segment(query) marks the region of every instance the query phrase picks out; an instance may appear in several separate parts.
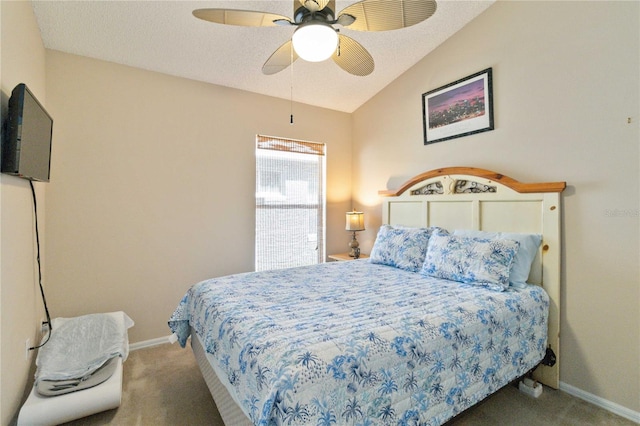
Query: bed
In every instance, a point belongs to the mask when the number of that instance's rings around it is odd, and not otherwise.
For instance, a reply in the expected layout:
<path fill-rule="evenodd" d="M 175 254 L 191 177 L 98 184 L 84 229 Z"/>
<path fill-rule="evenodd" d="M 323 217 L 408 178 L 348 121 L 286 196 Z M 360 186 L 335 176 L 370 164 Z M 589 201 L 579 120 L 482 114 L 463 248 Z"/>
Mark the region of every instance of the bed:
<path fill-rule="evenodd" d="M 532 371 L 539 382 L 558 388 L 560 265 L 560 197 L 565 182 L 525 184 L 488 170 L 456 167 L 429 171 L 409 180 L 395 191 L 382 190 L 382 223 L 370 258 L 287 269 L 240 274 L 208 280 L 192 286 L 180 302 L 168 324 L 183 347 L 190 338 L 193 351 L 226 425 L 333 424 L 413 424 L 440 425 L 514 380 Z M 554 353 L 557 362 L 540 364 Z"/>

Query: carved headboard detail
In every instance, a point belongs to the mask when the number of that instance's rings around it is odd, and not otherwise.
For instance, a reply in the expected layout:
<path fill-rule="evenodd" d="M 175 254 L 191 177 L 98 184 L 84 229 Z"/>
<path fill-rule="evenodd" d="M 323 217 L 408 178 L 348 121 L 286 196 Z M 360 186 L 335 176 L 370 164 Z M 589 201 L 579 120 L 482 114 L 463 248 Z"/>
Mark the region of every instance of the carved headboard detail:
<path fill-rule="evenodd" d="M 527 183 L 523 183 L 502 174 L 487 170 L 478 168 L 466 167 L 449 167 L 429 171 L 416 176 L 404 183 L 401 187 L 396 190 L 382 190 L 378 193 L 383 196 L 398 196 L 404 193 L 408 189 L 421 182 L 434 178 L 439 177 L 439 180 L 434 179 L 437 183 L 430 183 L 426 185 L 426 192 L 416 192 L 423 188 L 417 188 L 412 190 L 412 195 L 441 194 L 489 192 L 495 192 L 495 190 L 486 189 L 481 191 L 473 190 L 466 191 L 461 189 L 474 188 L 482 188 L 486 185 L 480 182 L 486 179 L 499 183 L 519 193 L 531 193 L 562 192 L 566 186 L 566 182 Z M 453 175 L 466 175 L 470 178 L 456 180 L 451 177 Z M 441 187 L 443 192 L 438 192 L 437 187 Z M 468 179 L 473 177 L 479 178 L 478 180 Z"/>
<path fill-rule="evenodd" d="M 442 180 L 430 183 L 416 189 L 411 190 L 411 195 L 451 194 L 474 193 L 483 193 L 496 192 L 496 186 L 482 183 L 473 180 L 461 179 L 452 179 L 448 176 L 444 176 Z"/>

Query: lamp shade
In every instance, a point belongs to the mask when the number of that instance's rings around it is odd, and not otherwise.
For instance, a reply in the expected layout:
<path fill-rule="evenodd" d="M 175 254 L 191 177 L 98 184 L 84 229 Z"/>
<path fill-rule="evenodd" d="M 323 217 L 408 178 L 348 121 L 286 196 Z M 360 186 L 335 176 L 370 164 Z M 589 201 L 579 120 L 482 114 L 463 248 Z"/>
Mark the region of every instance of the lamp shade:
<path fill-rule="evenodd" d="M 346 231 L 361 231 L 365 230 L 364 223 L 364 212 L 351 211 L 346 213 Z"/>
<path fill-rule="evenodd" d="M 321 22 L 311 22 L 299 26 L 294 33 L 292 37 L 292 41 L 295 52 L 304 60 L 312 62 L 321 62 L 331 57 L 337 48 L 338 40 L 338 36 L 335 30 L 331 25 Z"/>

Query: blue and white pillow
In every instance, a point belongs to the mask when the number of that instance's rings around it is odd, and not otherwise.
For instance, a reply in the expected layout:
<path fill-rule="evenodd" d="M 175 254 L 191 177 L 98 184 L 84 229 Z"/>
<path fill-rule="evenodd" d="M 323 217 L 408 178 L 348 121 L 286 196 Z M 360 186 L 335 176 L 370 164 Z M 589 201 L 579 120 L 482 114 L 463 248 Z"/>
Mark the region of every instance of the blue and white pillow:
<path fill-rule="evenodd" d="M 485 286 L 494 290 L 502 291 L 509 287 L 509 274 L 511 265 L 520 245 L 517 241 L 505 239 L 485 239 L 465 237 L 435 233 L 429 239 L 428 249 L 421 273 L 429 276 L 476 285 Z"/>
<path fill-rule="evenodd" d="M 518 252 L 513 261 L 510 272 L 509 281 L 510 285 L 520 289 L 525 287 L 529 276 L 532 264 L 538 252 L 543 237 L 539 234 L 514 233 L 475 231 L 477 230 L 455 230 L 452 235 L 467 237 L 491 239 L 508 239 L 518 241 L 520 245 Z"/>
<path fill-rule="evenodd" d="M 389 225 L 382 225 L 379 230 L 378 234 L 370 255 L 370 262 L 394 267 L 413 272 L 419 272 L 423 265 L 427 250 L 429 238 L 436 229 L 442 233 L 448 233 L 444 229 L 435 227 L 427 228 L 396 227 Z"/>

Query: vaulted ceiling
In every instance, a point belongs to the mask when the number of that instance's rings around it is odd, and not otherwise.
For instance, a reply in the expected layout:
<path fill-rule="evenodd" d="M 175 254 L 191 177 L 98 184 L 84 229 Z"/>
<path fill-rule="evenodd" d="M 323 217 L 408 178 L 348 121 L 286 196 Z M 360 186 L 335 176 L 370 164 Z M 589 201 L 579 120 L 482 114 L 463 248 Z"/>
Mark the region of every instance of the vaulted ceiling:
<path fill-rule="evenodd" d="M 292 0 L 260 1 L 220 0 L 208 1 L 164 1 L 142 0 L 120 1 L 33 1 L 35 13 L 44 43 L 47 48 L 153 71 L 286 99 L 345 112 L 352 112 L 490 6 L 495 0 L 484 1 L 438 0 L 436 13 L 428 19 L 411 27 L 383 32 L 364 32 L 340 28 L 340 33 L 359 41 L 373 56 L 376 68 L 370 75 L 363 77 L 350 75 L 330 60 L 320 63 L 312 63 L 298 60 L 290 67 L 274 75 L 263 75 L 262 65 L 278 47 L 291 38 L 294 27 L 244 27 L 215 24 L 195 18 L 191 11 L 203 8 L 221 8 L 263 11 L 293 17 Z M 352 4 L 353 0 L 336 0 L 337 12 Z"/>

